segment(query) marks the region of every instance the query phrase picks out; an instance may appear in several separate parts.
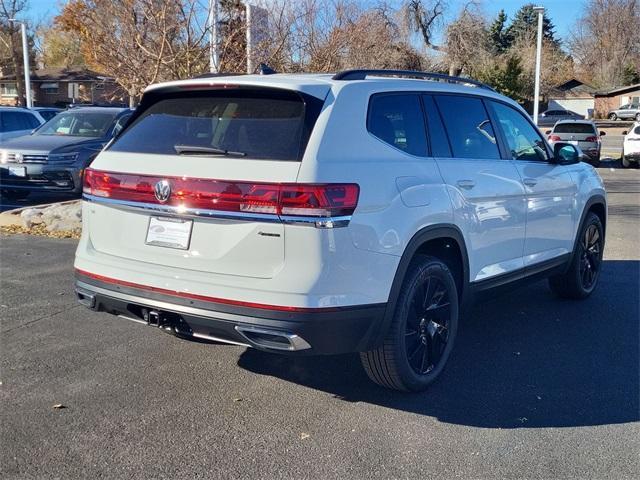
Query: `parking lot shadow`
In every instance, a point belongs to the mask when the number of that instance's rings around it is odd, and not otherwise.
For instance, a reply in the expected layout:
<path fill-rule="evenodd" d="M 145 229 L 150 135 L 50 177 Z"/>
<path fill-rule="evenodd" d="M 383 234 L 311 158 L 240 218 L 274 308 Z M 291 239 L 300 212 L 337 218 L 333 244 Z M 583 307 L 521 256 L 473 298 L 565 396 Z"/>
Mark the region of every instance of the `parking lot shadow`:
<path fill-rule="evenodd" d="M 347 402 L 366 402 L 389 408 L 435 417 L 447 423 L 490 428 L 572 427 L 640 421 L 640 326 L 640 261 L 605 261 L 599 285 L 591 297 L 583 301 L 560 300 L 552 295 L 544 281 L 476 305 L 461 323 L 456 345 L 448 366 L 441 378 L 426 393 L 412 394 L 389 391 L 371 383 L 361 368 L 357 354 L 328 357 L 302 357 L 280 356 L 247 349 L 238 360 L 239 366 L 257 374 L 271 376 L 325 392 Z"/>

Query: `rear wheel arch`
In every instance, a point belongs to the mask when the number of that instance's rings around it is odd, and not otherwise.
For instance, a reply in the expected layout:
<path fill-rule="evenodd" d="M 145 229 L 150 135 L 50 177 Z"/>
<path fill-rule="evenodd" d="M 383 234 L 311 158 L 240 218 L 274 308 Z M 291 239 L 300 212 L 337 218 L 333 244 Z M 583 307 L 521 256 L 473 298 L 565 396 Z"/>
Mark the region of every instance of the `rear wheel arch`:
<path fill-rule="evenodd" d="M 380 344 L 391 324 L 403 283 L 412 262 L 418 255 L 431 255 L 443 261 L 448 266 L 456 280 L 456 286 L 458 290 L 459 304 L 463 307 L 469 297 L 469 263 L 467 250 L 461 230 L 453 224 L 439 224 L 426 227 L 418 231 L 407 244 L 400 261 L 391 287 L 384 318 L 377 333 L 374 337 L 373 345 Z"/>
<path fill-rule="evenodd" d="M 589 198 L 585 204 L 576 231 L 576 239 L 574 242 L 574 251 L 577 240 L 577 234 L 583 226 L 589 212 L 592 212 L 598 216 L 602 224 L 604 232 L 606 233 L 607 210 L 605 197 L 598 194 Z"/>

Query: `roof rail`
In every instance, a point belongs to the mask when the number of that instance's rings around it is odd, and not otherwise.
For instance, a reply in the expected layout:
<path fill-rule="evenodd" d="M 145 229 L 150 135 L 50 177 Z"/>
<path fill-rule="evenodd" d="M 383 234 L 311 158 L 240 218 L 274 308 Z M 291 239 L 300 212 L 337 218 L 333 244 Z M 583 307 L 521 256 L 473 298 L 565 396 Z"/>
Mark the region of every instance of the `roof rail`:
<path fill-rule="evenodd" d="M 397 76 L 410 77 L 428 80 L 442 81 L 444 82 L 466 84 L 495 91 L 492 87 L 483 83 L 473 79 L 437 73 L 406 70 L 369 69 L 343 70 L 332 77 L 333 80 L 342 80 L 346 81 L 357 80 L 364 80 L 368 76 Z"/>

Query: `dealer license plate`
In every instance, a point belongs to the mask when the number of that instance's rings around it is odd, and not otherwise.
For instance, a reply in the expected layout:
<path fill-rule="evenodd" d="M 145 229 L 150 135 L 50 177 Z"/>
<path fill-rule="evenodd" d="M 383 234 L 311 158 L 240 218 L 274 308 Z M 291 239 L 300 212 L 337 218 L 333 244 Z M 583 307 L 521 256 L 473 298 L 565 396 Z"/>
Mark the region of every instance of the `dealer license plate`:
<path fill-rule="evenodd" d="M 191 234 L 193 222 L 192 220 L 179 219 L 162 217 L 150 217 L 146 240 L 146 244 L 156 246 L 179 249 L 185 250 L 189 248 Z"/>

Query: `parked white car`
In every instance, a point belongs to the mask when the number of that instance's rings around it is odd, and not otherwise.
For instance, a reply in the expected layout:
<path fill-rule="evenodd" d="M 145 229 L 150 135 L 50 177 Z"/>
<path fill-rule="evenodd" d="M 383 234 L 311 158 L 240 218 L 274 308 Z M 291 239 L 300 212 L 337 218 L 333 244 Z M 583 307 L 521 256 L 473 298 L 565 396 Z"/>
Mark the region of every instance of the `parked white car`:
<path fill-rule="evenodd" d="M 28 134 L 45 122 L 44 118 L 37 112 L 29 109 L 16 107 L 0 107 L 0 143 L 12 138 Z"/>
<path fill-rule="evenodd" d="M 181 336 L 203 338 L 290 354 L 333 354 L 358 351 L 370 379 L 386 387 L 409 391 L 423 390 L 440 375 L 454 345 L 460 311 L 479 293 L 547 276 L 552 290 L 563 297 L 585 298 L 596 289 L 601 267 L 607 212 L 604 184 L 592 166 L 579 162 L 577 147 L 559 141 L 552 149 L 519 105 L 474 80 L 417 72 L 355 70 L 332 75 L 268 75 L 202 78 L 149 86 L 126 129 L 98 155 L 84 176 L 83 230 L 75 260 L 77 297 L 85 306 L 157 327 Z"/>
<path fill-rule="evenodd" d="M 634 162 L 636 166 L 640 161 L 640 121 L 634 123 L 628 132 L 624 131 L 622 163 L 624 167 L 630 167 Z"/>

